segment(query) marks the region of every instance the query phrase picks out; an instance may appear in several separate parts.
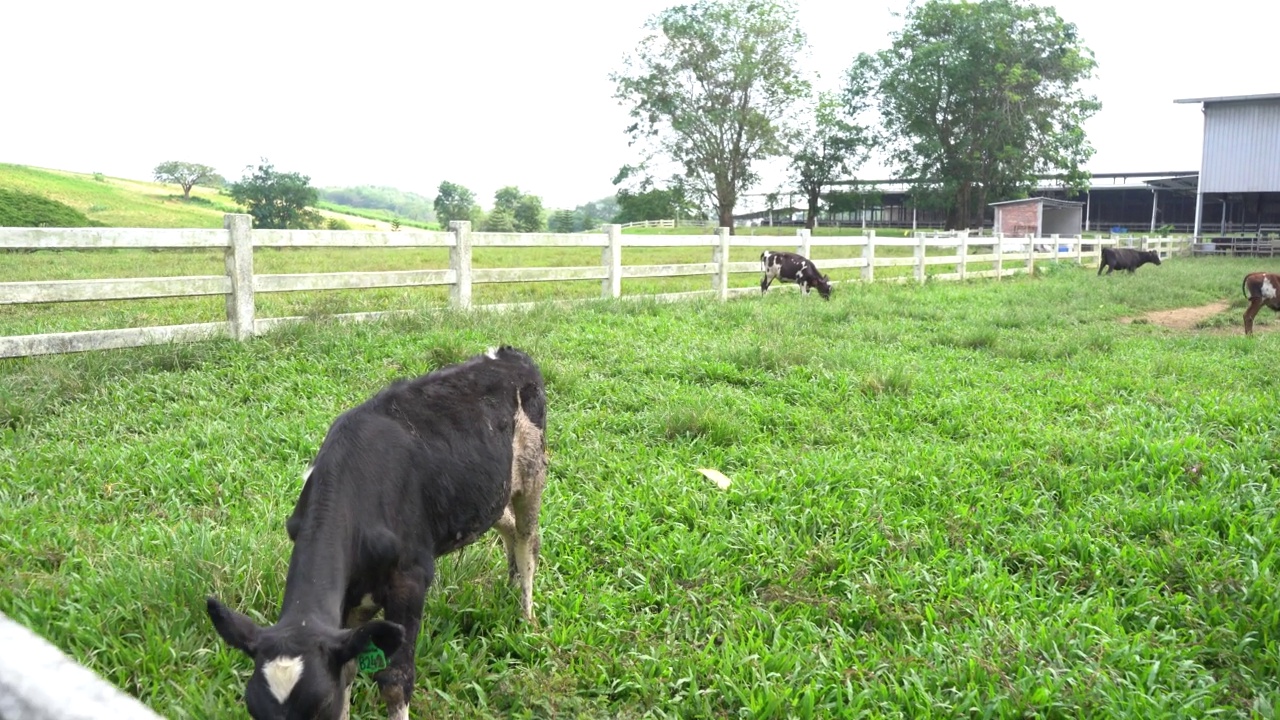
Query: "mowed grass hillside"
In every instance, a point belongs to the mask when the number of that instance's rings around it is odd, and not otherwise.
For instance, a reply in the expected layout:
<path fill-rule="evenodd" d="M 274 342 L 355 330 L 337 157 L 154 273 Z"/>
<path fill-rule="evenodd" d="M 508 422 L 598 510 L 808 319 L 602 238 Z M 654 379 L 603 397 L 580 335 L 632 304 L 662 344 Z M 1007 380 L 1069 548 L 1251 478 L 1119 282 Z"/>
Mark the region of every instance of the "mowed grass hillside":
<path fill-rule="evenodd" d="M 829 303 L 778 293 L 721 303 L 598 302 L 570 310 L 461 314 L 431 308 L 401 321 L 358 325 L 301 324 L 255 340 L 4 361 L 0 374 L 0 608 L 169 718 L 242 717 L 241 694 L 252 663 L 220 642 L 203 611 L 208 592 L 266 623 L 277 618 L 289 552 L 284 526 L 306 467 L 333 418 L 395 378 L 418 374 L 506 342 L 527 349 L 541 364 L 548 384 L 551 467 L 542 513 L 543 557 L 535 585 L 537 624 L 524 625 L 494 535 L 441 562 L 425 615 L 412 716 L 445 718 L 836 717 L 1271 717 L 1280 701 L 1280 534 L 1274 333 L 1188 332 L 1117 321 L 1142 311 L 1198 305 L 1236 293 L 1244 262 L 1181 260 L 1132 275 L 1094 278 L 1092 269 L 1065 269 L 1011 281 L 839 287 Z M 381 716 L 371 680 L 359 679 L 352 716 Z M 718 468 L 734 480 L 723 492 L 696 470 Z"/>
<path fill-rule="evenodd" d="M 85 214 L 91 220 L 113 227 L 162 228 L 222 228 L 224 213 L 244 212 L 234 201 L 211 188 L 193 187 L 190 200 L 184 200 L 181 188 L 175 185 L 111 177 L 96 173 L 89 174 L 0 163 L 0 187 L 23 191 L 62 202 Z M 387 222 L 341 213 L 341 206 L 330 205 L 319 212 L 324 216 L 342 219 L 354 229 L 389 229 Z"/>

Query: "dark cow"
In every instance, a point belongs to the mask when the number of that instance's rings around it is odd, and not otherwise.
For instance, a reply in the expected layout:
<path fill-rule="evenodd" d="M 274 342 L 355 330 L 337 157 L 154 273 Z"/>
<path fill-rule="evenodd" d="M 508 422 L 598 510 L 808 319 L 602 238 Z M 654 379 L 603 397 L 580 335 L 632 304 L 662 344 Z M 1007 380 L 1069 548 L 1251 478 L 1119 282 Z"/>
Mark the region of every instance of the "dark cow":
<path fill-rule="evenodd" d="M 808 294 L 811 288 L 816 288 L 824 300 L 830 300 L 831 288 L 828 277 L 819 273 L 817 268 L 812 261 L 798 254 L 789 252 L 766 250 L 761 255 L 761 268 L 763 275 L 761 282 L 762 295 L 766 292 L 773 280 L 796 283 L 804 293 Z"/>
<path fill-rule="evenodd" d="M 206 609 L 218 633 L 228 644 L 252 657 L 255 665 L 243 696 L 253 719 L 346 719 L 357 657 L 381 651 L 387 666 L 374 674 L 391 720 L 405 720 L 415 680 L 414 654 L 426 593 L 433 580 L 436 558 L 470 544 L 492 527 L 504 540 L 511 581 L 519 580 L 524 617 L 533 618 L 532 585 L 540 545 L 538 519 L 545 474 L 546 403 L 542 375 L 530 357 L 514 348 L 502 347 L 415 379 L 399 381 L 335 419 L 304 478 L 304 485 L 286 528 L 294 543 L 278 622 L 266 628 L 209 596 Z M 371 619 L 381 609 L 386 619 Z"/>
<path fill-rule="evenodd" d="M 1103 247 L 1101 251 L 1101 261 L 1097 275 L 1103 275 L 1102 271 L 1106 267 L 1108 276 L 1114 270 L 1126 270 L 1132 274 L 1141 266 L 1148 263 L 1160 265 L 1161 260 L 1157 251 L 1145 251 L 1129 248 L 1109 248 Z"/>
<path fill-rule="evenodd" d="M 1257 272 L 1246 275 L 1242 283 L 1242 292 L 1249 301 L 1249 305 L 1244 314 L 1244 326 L 1246 335 L 1251 335 L 1253 330 L 1253 321 L 1263 305 L 1275 311 L 1280 312 L 1280 275 L 1266 272 Z"/>

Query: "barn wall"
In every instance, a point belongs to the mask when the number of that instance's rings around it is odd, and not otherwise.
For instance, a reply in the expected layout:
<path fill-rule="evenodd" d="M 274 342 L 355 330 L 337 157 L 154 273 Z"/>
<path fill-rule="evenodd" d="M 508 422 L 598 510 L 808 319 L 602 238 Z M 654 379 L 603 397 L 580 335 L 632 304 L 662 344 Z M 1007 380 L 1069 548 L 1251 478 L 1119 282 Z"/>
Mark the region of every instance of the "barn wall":
<path fill-rule="evenodd" d="M 1030 202 L 996 206 L 996 231 L 1008 235 L 1026 236 L 1035 234 L 1038 223 L 1038 202 Z"/>
<path fill-rule="evenodd" d="M 1205 103 L 1205 129 L 1200 188 L 1206 193 L 1280 192 L 1280 101 L 1274 100 Z"/>

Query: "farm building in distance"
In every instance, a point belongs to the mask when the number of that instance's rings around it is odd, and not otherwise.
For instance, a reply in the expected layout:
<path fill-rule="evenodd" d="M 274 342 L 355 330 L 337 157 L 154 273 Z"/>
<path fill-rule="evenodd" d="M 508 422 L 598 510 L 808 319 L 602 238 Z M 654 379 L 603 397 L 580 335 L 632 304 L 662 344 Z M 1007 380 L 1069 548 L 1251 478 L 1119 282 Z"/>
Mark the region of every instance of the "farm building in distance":
<path fill-rule="evenodd" d="M 990 203 L 994 211 L 993 231 L 1007 235 L 1044 237 L 1052 235 L 1075 236 L 1080 234 L 1083 226 L 1082 217 L 1083 203 L 1041 197 Z"/>
<path fill-rule="evenodd" d="M 1205 119 L 1201 171 L 1093 173 L 1086 192 L 1071 192 L 1055 176 L 1042 176 L 1031 196 L 1082 203 L 1084 231 L 1154 232 L 1161 228 L 1197 235 L 1263 234 L 1280 232 L 1280 94 L 1180 99 L 1175 103 L 1202 103 Z M 910 182 L 902 179 L 850 180 L 835 183 L 834 190 L 855 189 L 878 196 L 879 203 L 856 212 L 824 215 L 819 224 L 862 225 L 870 227 L 904 227 L 937 228 L 944 226 L 945 213 L 913 208 L 910 201 Z M 804 212 L 792 206 L 773 211 L 774 224 L 803 224 Z M 987 210 L 984 227 L 995 227 L 997 203 Z M 739 219 L 760 222 L 770 214 L 766 211 L 740 215 Z M 795 197 L 782 199 L 790 206 Z"/>
<path fill-rule="evenodd" d="M 1205 121 L 1201 168 L 1196 189 L 1194 232 L 1198 238 L 1204 229 L 1216 225 L 1219 235 L 1234 231 L 1251 231 L 1258 233 L 1280 230 L 1280 94 L 1177 99 L 1174 103 L 1201 103 Z M 1221 207 L 1219 218 L 1212 217 L 1215 204 Z"/>

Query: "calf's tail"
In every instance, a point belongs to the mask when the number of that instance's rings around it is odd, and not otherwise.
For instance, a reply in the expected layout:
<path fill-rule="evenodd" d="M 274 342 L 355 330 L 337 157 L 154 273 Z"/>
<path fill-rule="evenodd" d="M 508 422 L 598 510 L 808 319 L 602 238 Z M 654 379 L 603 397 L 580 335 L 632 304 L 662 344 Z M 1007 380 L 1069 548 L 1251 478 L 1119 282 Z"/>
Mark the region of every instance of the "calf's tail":
<path fill-rule="evenodd" d="M 1249 294 L 1247 288 L 1248 274 L 1242 281 L 1242 292 L 1246 299 L 1249 298 Z"/>

